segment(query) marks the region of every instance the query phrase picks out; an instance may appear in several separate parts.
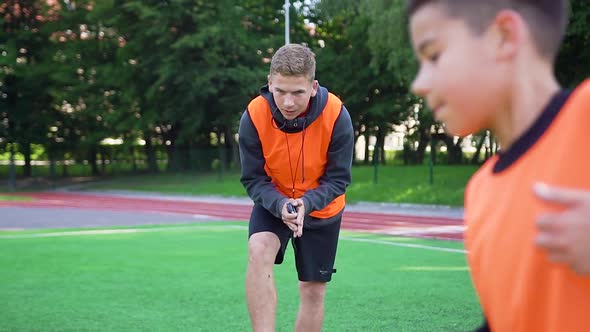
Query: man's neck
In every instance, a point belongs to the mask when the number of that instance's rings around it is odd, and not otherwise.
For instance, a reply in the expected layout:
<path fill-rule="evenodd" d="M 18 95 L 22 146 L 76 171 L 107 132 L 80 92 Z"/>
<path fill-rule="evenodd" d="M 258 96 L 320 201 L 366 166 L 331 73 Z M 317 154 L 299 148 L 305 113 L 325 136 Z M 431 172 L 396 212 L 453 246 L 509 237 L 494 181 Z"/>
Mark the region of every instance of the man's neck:
<path fill-rule="evenodd" d="M 310 100 L 307 107 L 306 111 L 302 113 L 298 116 L 298 118 L 302 118 L 306 116 L 309 112 L 311 107 L 311 100 Z"/>

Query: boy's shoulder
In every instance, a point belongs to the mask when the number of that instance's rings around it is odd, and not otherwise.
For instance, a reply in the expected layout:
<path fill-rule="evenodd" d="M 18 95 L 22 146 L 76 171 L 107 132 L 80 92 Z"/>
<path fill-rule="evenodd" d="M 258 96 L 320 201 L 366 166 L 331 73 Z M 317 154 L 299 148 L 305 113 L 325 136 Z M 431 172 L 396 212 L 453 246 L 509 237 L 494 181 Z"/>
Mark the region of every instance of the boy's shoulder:
<path fill-rule="evenodd" d="M 590 102 L 590 77 L 573 89 L 569 99 L 564 107 L 570 104 L 575 104 L 576 106 L 580 106 L 584 104 L 587 106 Z"/>
<path fill-rule="evenodd" d="M 590 102 L 590 78 L 588 78 L 577 86 L 574 90 L 572 96 L 571 100 L 578 100 L 578 99 L 583 101 Z"/>
<path fill-rule="evenodd" d="M 564 117 L 570 118 L 570 122 L 573 121 L 577 123 L 576 127 L 580 125 L 586 127 L 590 118 L 590 79 L 587 79 L 578 85 L 571 93 L 568 99 L 562 108 L 562 110 L 566 110 Z"/>

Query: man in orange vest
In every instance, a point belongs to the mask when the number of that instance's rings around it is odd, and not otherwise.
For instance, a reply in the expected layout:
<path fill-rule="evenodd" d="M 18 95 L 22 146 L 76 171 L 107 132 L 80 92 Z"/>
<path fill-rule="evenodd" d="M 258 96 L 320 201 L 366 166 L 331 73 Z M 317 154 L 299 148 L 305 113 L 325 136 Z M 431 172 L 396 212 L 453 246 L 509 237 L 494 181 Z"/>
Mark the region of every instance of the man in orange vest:
<path fill-rule="evenodd" d="M 324 314 L 324 302 L 326 285 L 335 271 L 334 264 L 342 215 L 345 204 L 344 192 L 350 183 L 354 136 L 350 115 L 340 100 L 315 80 L 315 56 L 309 48 L 296 44 L 288 44 L 277 50 L 271 61 L 268 84 L 262 88 L 259 96 L 250 102 L 240 121 L 239 141 L 242 172 L 241 181 L 254 203 L 249 225 L 248 266 L 246 276 L 246 297 L 253 331 L 274 331 L 277 298 L 272 265 L 282 263 L 287 244 L 291 240 L 294 251 L 299 282 L 300 304 L 295 326 L 296 331 L 321 331 Z"/>

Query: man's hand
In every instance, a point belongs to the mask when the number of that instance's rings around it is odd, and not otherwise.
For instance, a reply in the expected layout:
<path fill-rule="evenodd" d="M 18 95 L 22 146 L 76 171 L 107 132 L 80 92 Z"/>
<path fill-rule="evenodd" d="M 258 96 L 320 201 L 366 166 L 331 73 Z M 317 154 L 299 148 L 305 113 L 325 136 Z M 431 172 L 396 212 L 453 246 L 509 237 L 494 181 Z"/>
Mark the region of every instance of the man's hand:
<path fill-rule="evenodd" d="M 283 205 L 282 210 L 282 220 L 290 229 L 290 230 L 294 232 L 294 236 L 296 237 L 298 233 L 299 228 L 298 221 L 298 214 L 297 212 L 290 213 L 286 205 L 290 204 L 294 207 L 296 207 L 296 200 L 292 199 L 290 199 Z"/>
<path fill-rule="evenodd" d="M 557 263 L 564 263 L 580 274 L 590 275 L 590 191 L 552 187 L 542 183 L 538 183 L 534 187 L 535 194 L 544 201 L 557 204 L 565 208 L 561 213 L 548 213 L 538 216 L 537 223 L 539 232 L 536 241 L 537 245 L 547 251 L 550 260 Z"/>
<path fill-rule="evenodd" d="M 305 215 L 305 208 L 304 203 L 302 199 L 298 199 L 293 203 L 291 204 L 296 207 L 297 211 L 297 215 L 296 219 L 297 223 L 297 229 L 295 233 L 294 232 L 294 237 L 301 237 L 303 232 L 303 228 Z"/>
<path fill-rule="evenodd" d="M 301 237 L 303 232 L 303 222 L 305 215 L 305 207 L 302 199 L 290 199 L 282 206 L 282 220 L 293 232 L 294 237 Z M 288 203 L 291 203 L 296 210 L 296 213 L 289 213 L 287 206 Z"/>

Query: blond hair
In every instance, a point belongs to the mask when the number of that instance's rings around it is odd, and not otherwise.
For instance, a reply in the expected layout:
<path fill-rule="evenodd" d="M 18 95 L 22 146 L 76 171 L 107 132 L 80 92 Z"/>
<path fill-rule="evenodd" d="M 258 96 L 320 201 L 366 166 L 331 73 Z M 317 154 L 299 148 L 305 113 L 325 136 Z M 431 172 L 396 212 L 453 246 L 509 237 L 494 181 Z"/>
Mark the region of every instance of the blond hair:
<path fill-rule="evenodd" d="M 280 74 L 284 76 L 306 76 L 311 82 L 315 77 L 315 70 L 316 68 L 315 55 L 308 47 L 298 44 L 288 44 L 279 48 L 272 57 L 270 68 L 270 75 L 276 74 Z"/>

